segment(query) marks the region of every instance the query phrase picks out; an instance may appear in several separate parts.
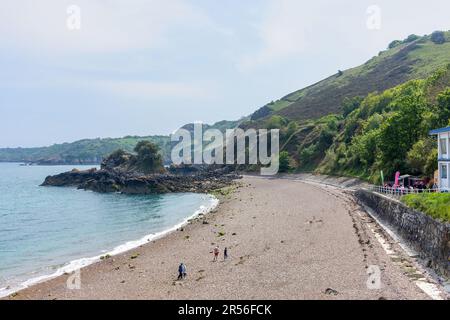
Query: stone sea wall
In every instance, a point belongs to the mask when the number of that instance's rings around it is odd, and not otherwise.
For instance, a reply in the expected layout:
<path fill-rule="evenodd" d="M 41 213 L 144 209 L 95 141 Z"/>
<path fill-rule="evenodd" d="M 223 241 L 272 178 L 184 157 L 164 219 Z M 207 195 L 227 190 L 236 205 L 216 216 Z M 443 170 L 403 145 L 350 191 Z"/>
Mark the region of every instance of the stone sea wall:
<path fill-rule="evenodd" d="M 442 275 L 450 277 L 450 224 L 441 222 L 430 217 L 423 213 L 410 208 L 398 201 L 379 194 L 364 190 L 358 190 L 355 194 L 359 201 L 372 209 L 380 220 L 392 227 L 410 246 L 416 250 L 420 257 L 429 261 L 429 266 L 436 270 Z"/>

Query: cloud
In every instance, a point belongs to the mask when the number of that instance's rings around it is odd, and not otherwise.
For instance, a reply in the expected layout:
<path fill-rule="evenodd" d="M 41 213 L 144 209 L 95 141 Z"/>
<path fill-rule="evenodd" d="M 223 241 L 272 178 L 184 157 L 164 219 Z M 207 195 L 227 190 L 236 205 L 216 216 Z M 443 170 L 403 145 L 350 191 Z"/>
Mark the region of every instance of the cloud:
<path fill-rule="evenodd" d="M 306 36 L 308 21 L 303 18 L 304 6 L 301 1 L 293 0 L 271 0 L 267 8 L 265 16 L 260 23 L 254 26 L 262 45 L 259 51 L 243 56 L 240 62 L 240 68 L 244 69 L 267 63 L 277 59 L 288 57 L 303 52 L 307 46 L 307 40 Z"/>
<path fill-rule="evenodd" d="M 117 0 L 102 1 L 82 0 L 16 0 L 3 2 L 0 14 L 0 34 L 2 41 L 1 46 L 13 45 L 11 47 L 56 53 L 109 52 L 151 48 L 161 46 L 167 41 L 167 36 L 174 28 L 195 29 L 210 23 L 208 17 L 200 10 L 182 0 L 129 0 L 125 1 Z M 70 30 L 67 26 L 67 21 L 71 15 L 66 10 L 72 5 L 76 5 L 80 10 L 81 30 Z"/>
<path fill-rule="evenodd" d="M 207 98 L 211 92 L 204 86 L 205 85 L 179 82 L 163 82 L 141 81 L 137 81 L 133 80 L 129 81 L 114 81 L 107 80 L 103 81 L 95 81 L 88 84 L 87 87 L 96 90 L 102 91 L 109 95 L 118 96 L 142 100 L 171 99 L 198 99 Z"/>

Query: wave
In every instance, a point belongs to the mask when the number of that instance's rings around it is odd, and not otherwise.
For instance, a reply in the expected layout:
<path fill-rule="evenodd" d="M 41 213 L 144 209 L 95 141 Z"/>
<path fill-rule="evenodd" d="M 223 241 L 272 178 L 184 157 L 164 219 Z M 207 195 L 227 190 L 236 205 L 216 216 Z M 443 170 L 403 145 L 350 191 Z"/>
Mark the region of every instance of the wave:
<path fill-rule="evenodd" d="M 219 201 L 216 197 L 209 195 L 210 199 L 210 203 L 205 206 L 203 205 L 190 216 L 186 218 L 181 222 L 171 227 L 160 232 L 149 234 L 137 240 L 129 241 L 116 247 L 109 251 L 106 250 L 97 256 L 82 258 L 74 260 L 59 268 L 54 273 L 31 278 L 15 286 L 11 287 L 0 288 L 0 297 L 4 297 L 7 296 L 36 284 L 58 277 L 65 274 L 69 274 L 94 263 L 101 261 L 101 258 L 107 255 L 114 256 L 128 251 L 141 246 L 152 241 L 159 239 L 170 233 L 171 233 L 184 226 L 191 220 L 202 214 L 206 214 L 215 209 L 219 203 Z"/>

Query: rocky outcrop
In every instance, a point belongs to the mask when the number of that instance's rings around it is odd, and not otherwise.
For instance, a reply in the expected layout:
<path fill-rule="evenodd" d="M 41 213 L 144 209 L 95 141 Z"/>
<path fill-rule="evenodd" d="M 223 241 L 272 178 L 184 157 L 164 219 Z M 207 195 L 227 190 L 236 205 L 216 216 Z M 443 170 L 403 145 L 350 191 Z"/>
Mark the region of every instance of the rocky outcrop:
<path fill-rule="evenodd" d="M 410 208 L 398 201 L 379 194 L 364 190 L 358 190 L 355 194 L 359 201 L 371 208 L 379 219 L 389 225 L 412 247 L 418 252 L 421 258 L 429 261 L 429 265 L 441 274 L 450 277 L 450 224 L 436 220 L 429 216 L 423 213 Z"/>
<path fill-rule="evenodd" d="M 178 192 L 195 192 L 204 193 L 230 185 L 236 179 L 241 177 L 237 174 L 231 171 L 226 167 L 214 168 L 216 167 L 199 167 L 195 168 L 188 166 L 183 166 L 179 167 L 172 167 L 166 173 L 145 175 L 141 173 L 132 171 L 126 171 L 110 167 L 104 167 L 100 170 L 92 169 L 84 171 L 74 170 L 56 175 L 47 177 L 41 186 L 70 186 L 102 193 L 117 192 L 128 194 L 148 194 Z"/>

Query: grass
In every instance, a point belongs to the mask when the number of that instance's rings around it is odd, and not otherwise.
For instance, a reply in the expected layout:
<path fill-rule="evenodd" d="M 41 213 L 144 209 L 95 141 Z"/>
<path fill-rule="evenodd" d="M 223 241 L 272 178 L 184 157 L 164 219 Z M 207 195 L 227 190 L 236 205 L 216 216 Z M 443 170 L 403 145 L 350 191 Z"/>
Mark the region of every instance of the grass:
<path fill-rule="evenodd" d="M 409 59 L 417 60 L 413 68 L 413 73 L 414 77 L 419 78 L 425 77 L 446 63 L 450 63 L 450 58 L 449 54 L 450 48 L 450 41 L 440 45 L 433 45 L 431 41 L 427 41 L 425 44 L 421 44 L 418 49 L 414 50 L 409 55 Z"/>
<path fill-rule="evenodd" d="M 423 194 L 412 194 L 403 196 L 401 200 L 403 203 L 412 208 L 419 210 L 432 217 L 446 222 L 450 222 L 450 193 L 425 193 Z"/>
<path fill-rule="evenodd" d="M 236 191 L 236 186 L 234 185 L 233 185 L 219 189 L 213 190 L 209 193 L 212 194 L 214 196 L 218 197 L 222 196 L 226 198 L 228 198 L 230 197 L 232 193 Z"/>

